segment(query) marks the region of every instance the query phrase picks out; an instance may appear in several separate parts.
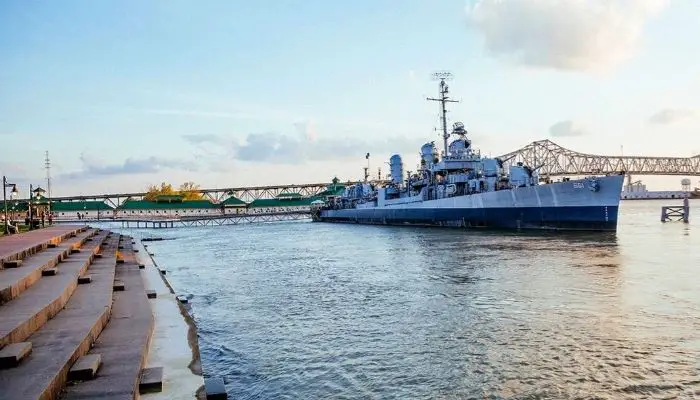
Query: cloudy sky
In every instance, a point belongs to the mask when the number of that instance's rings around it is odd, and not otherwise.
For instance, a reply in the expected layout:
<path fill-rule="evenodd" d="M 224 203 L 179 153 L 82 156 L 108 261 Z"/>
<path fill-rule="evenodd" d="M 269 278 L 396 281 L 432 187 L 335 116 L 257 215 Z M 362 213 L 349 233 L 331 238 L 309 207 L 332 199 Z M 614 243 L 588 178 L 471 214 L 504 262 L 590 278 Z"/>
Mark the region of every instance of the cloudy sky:
<path fill-rule="evenodd" d="M 431 72 L 448 69 L 455 76 L 450 85 L 453 96 L 462 101 L 451 108 L 450 118 L 464 122 L 482 153 L 499 155 L 547 137 L 568 148 L 591 153 L 689 156 L 700 153 L 700 60 L 697 41 L 700 36 L 700 1 L 694 0 L 360 0 L 349 2 L 318 0 L 250 1 L 128 0 L 38 1 L 4 0 L 0 6 L 0 172 L 22 184 L 44 184 L 43 155 L 50 151 L 56 195 L 142 190 L 148 183 L 194 181 L 206 187 L 218 187 L 327 181 L 334 177 L 359 179 L 369 151 L 374 174 L 393 152 L 401 152 L 409 170 L 416 162 L 420 144 L 437 139 L 438 105 L 424 100 L 437 91 Z M 678 178 L 648 181 L 678 187 Z"/>

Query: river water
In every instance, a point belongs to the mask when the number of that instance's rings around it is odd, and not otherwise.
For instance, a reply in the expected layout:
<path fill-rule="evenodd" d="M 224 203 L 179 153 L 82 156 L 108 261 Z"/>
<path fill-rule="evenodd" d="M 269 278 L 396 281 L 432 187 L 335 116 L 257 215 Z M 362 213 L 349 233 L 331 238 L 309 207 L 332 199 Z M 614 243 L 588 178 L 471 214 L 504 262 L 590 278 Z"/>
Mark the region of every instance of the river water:
<path fill-rule="evenodd" d="M 700 223 L 659 223 L 660 206 L 668 201 L 623 202 L 617 234 L 536 234 L 293 222 L 151 231 L 129 230 L 134 237 L 157 235 L 175 240 L 148 243 L 156 261 L 168 270 L 168 278 L 178 293 L 191 295 L 191 306 L 197 323 L 204 373 L 224 377 L 231 399 L 685 399 L 700 398 Z M 700 201 L 691 206 L 700 211 Z"/>

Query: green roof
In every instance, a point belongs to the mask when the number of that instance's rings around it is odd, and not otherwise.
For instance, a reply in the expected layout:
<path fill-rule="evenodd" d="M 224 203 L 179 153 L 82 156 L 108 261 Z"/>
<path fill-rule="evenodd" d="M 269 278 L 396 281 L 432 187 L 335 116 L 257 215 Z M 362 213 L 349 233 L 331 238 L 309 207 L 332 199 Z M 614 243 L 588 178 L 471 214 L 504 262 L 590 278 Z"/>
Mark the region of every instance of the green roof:
<path fill-rule="evenodd" d="M 284 207 L 305 206 L 309 206 L 314 199 L 312 198 L 302 198 L 282 199 L 276 198 L 274 199 L 257 199 L 250 203 L 249 207 L 253 208 L 260 207 Z"/>
<path fill-rule="evenodd" d="M 214 204 L 207 200 L 186 200 L 179 202 L 160 202 L 144 200 L 125 200 L 119 208 L 120 210 L 133 210 L 156 209 L 212 209 L 219 208 L 219 205 Z"/>
<path fill-rule="evenodd" d="M 346 187 L 342 184 L 331 184 L 327 186 L 326 190 L 322 191 L 315 196 L 321 197 L 332 196 L 337 196 L 341 195 L 344 191 Z"/>
<path fill-rule="evenodd" d="M 298 199 L 303 197 L 300 193 L 292 192 L 282 192 L 275 197 L 279 199 L 287 198 L 291 198 Z"/>
<path fill-rule="evenodd" d="M 26 211 L 28 210 L 28 206 L 26 201 L 14 201 L 11 200 L 7 201 L 7 208 L 9 213 L 13 212 Z M 4 207 L 5 207 L 4 203 L 1 199 L 0 202 L 0 213 L 4 213 Z"/>
<path fill-rule="evenodd" d="M 114 208 L 103 201 L 65 201 L 59 202 L 53 201 L 55 202 L 51 202 L 51 210 L 57 212 L 83 211 L 110 210 Z"/>
<path fill-rule="evenodd" d="M 245 206 L 248 204 L 247 203 L 233 196 L 230 197 L 221 203 L 225 206 Z"/>
<path fill-rule="evenodd" d="M 159 203 L 164 202 L 182 202 L 184 197 L 183 195 L 177 194 L 165 195 L 167 194 L 156 195 L 155 202 Z"/>

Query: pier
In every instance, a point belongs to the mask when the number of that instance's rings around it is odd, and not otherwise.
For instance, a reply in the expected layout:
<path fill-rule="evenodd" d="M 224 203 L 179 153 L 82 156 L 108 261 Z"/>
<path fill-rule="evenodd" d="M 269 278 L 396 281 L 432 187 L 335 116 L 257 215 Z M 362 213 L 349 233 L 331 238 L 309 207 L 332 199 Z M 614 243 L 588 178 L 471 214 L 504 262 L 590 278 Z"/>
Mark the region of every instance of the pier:
<path fill-rule="evenodd" d="M 114 223 L 125 229 L 141 228 L 148 229 L 160 229 L 205 226 L 217 226 L 234 225 L 254 223 L 276 222 L 306 220 L 311 218 L 311 214 L 310 210 L 293 210 L 289 211 L 246 214 L 217 215 L 197 217 L 163 218 L 116 218 L 104 217 L 100 219 L 94 218 L 83 220 L 69 219 L 71 220 L 57 220 L 56 224 L 60 225 L 67 224 L 73 224 L 82 222 L 103 223 Z"/>
<path fill-rule="evenodd" d="M 164 290 L 165 285 L 152 279 L 163 275 L 138 248 L 140 244 L 131 237 L 83 225 L 59 225 L 22 234 L 0 237 L 0 388 L 0 400 L 29 399 L 78 399 L 90 398 L 134 399 L 145 393 L 162 393 L 162 399 L 193 398 L 196 390 L 203 390 L 203 379 L 190 371 L 189 367 L 168 359 L 168 353 L 192 353 L 192 365 L 198 365 L 198 350 L 196 344 L 162 346 L 160 336 L 173 334 L 169 327 L 178 324 L 171 320 L 180 317 L 175 295 Z M 166 312 L 167 306 L 177 309 L 176 314 Z M 157 295 L 163 295 L 162 302 L 156 307 Z M 187 344 L 187 332 L 181 334 Z M 169 343 L 178 341 L 169 337 Z"/>
<path fill-rule="evenodd" d="M 688 198 L 684 198 L 682 206 L 663 206 L 661 212 L 661 222 L 667 222 L 676 221 L 680 222 L 689 223 L 690 211 L 689 202 Z"/>

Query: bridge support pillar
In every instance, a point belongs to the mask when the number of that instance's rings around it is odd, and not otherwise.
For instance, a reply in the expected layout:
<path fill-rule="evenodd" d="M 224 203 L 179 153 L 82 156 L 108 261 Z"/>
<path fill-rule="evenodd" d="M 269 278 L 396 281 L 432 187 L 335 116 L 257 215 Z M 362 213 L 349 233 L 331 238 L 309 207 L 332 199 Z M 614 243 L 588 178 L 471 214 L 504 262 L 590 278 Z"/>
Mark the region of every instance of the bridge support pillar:
<path fill-rule="evenodd" d="M 661 222 L 680 221 L 685 223 L 689 223 L 689 216 L 690 210 L 688 198 L 685 198 L 682 206 L 663 206 L 661 213 Z"/>

